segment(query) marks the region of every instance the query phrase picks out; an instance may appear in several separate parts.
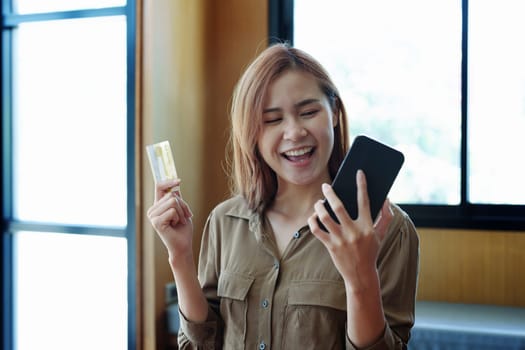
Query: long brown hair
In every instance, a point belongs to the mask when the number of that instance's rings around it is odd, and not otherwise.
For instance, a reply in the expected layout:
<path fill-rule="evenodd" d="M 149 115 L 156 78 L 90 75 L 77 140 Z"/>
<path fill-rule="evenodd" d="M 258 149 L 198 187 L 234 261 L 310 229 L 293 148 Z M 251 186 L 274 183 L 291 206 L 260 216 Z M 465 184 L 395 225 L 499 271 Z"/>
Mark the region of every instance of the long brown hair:
<path fill-rule="evenodd" d="M 333 112 L 338 118 L 334 131 L 334 147 L 328 163 L 330 177 L 334 177 L 343 159 L 348 147 L 347 122 L 346 112 L 338 91 L 328 74 L 321 64 L 311 56 L 303 51 L 285 44 L 279 43 L 266 48 L 247 68 L 234 89 L 230 114 L 231 122 L 230 146 L 232 150 L 233 158 L 229 164 L 231 168 L 231 190 L 234 195 L 240 194 L 246 199 L 250 208 L 262 212 L 272 202 L 277 190 L 277 180 L 275 172 L 266 164 L 259 152 L 257 142 L 262 125 L 263 105 L 269 85 L 279 76 L 287 71 L 292 70 L 304 71 L 314 76 L 317 80 L 321 90 L 328 98 Z"/>

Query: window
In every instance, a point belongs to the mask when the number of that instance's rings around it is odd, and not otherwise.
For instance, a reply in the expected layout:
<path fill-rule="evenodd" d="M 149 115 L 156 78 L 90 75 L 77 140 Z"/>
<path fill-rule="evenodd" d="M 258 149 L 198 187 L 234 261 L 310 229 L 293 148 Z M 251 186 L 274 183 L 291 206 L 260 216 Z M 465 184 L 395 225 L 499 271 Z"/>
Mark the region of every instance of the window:
<path fill-rule="evenodd" d="M 134 2 L 122 0 L 75 1 L 53 0 L 11 0 L 3 3 L 2 50 L 2 242 L 3 347 L 7 349 L 26 350 L 38 348 L 61 349 L 135 349 L 135 294 L 134 131 Z"/>
<path fill-rule="evenodd" d="M 525 6 L 520 0 L 460 2 L 454 0 L 438 1 L 403 0 L 394 2 L 386 0 L 363 1 L 353 0 L 327 0 L 321 4 L 307 0 L 270 1 L 270 37 L 275 41 L 287 41 L 315 56 L 327 69 L 339 88 L 349 114 L 351 138 L 363 132 L 401 150 L 407 159 L 390 194 L 391 199 L 404 207 L 418 226 L 501 229 L 525 229 L 525 188 L 521 181 L 525 176 L 525 163 L 515 158 L 525 146 L 524 139 L 520 136 L 525 130 L 525 71 L 523 64 L 525 53 L 520 37 L 525 27 L 518 14 L 523 13 Z"/>

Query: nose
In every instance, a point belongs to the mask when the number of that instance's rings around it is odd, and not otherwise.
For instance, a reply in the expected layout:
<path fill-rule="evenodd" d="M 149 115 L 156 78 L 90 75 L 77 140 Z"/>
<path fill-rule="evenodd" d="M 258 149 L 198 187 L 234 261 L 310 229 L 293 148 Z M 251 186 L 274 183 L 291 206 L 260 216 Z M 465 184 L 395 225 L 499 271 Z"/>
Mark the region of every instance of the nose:
<path fill-rule="evenodd" d="M 284 136 L 284 139 L 295 141 L 300 139 L 308 135 L 306 128 L 302 125 L 301 121 L 294 118 L 290 118 L 285 124 L 285 128 L 283 138 Z"/>

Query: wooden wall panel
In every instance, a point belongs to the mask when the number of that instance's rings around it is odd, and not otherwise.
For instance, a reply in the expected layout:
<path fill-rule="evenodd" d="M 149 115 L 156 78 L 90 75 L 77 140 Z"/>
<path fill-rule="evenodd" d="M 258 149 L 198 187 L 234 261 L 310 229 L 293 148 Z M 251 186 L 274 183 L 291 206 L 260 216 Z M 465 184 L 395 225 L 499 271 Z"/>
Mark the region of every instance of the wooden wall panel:
<path fill-rule="evenodd" d="M 525 307 L 525 232 L 497 232 L 487 231 L 422 229 L 418 229 L 420 236 L 420 275 L 418 295 L 418 299 L 427 300 L 517 306 Z"/>
<path fill-rule="evenodd" d="M 255 56 L 257 51 L 264 49 L 267 44 L 267 25 L 266 21 L 267 5 L 267 0 L 226 0 L 220 1 L 208 0 L 205 13 L 206 19 L 205 70 L 206 83 L 204 89 L 206 105 L 204 135 L 206 160 L 203 165 L 205 175 L 209 180 L 204 185 L 203 190 L 207 199 L 205 207 L 208 211 L 219 202 L 225 199 L 229 194 L 228 182 L 226 174 L 227 166 L 225 161 L 227 140 L 229 135 L 229 110 L 233 89 L 243 70 Z"/>
<path fill-rule="evenodd" d="M 172 148 L 178 174 L 183 181 L 181 188 L 184 199 L 190 204 L 195 216 L 195 225 L 200 228 L 203 223 L 202 203 L 207 199 L 202 190 L 204 154 L 203 132 L 205 99 L 203 91 L 204 79 L 203 69 L 204 55 L 204 3 L 200 0 L 144 0 L 142 19 L 142 80 L 140 145 L 136 148 L 142 153 L 141 176 L 142 181 L 141 192 L 142 229 L 139 238 L 141 257 L 141 296 L 140 305 L 141 325 L 138 349 L 165 349 L 167 341 L 165 308 L 165 285 L 173 280 L 168 263 L 166 250 L 147 219 L 146 212 L 154 198 L 154 183 L 148 161 L 145 155 L 145 145 L 169 139 Z"/>
<path fill-rule="evenodd" d="M 140 36 L 139 70 L 140 78 L 138 123 L 139 127 L 137 151 L 143 153 L 145 145 L 163 140 L 169 140 L 172 146 L 178 173 L 183 181 L 182 190 L 184 198 L 190 205 L 194 215 L 195 233 L 194 249 L 197 257 L 201 234 L 204 223 L 211 208 L 228 195 L 227 181 L 224 169 L 224 164 L 228 125 L 228 109 L 233 88 L 242 70 L 254 56 L 256 49 L 266 47 L 266 0 L 247 1 L 243 0 L 142 0 L 141 17 L 142 31 Z M 142 154 L 140 161 L 139 202 L 137 207 L 141 215 L 138 237 L 140 270 L 138 317 L 140 326 L 137 349 L 166 349 L 165 285 L 173 280 L 168 264 L 166 251 L 146 217 L 146 212 L 153 200 L 153 181 L 146 155 Z"/>

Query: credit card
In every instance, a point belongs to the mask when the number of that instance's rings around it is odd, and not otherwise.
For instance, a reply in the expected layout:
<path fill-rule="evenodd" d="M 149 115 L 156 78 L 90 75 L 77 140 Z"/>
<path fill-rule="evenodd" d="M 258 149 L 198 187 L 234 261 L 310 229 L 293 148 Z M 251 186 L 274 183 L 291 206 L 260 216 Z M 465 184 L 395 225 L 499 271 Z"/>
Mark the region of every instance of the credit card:
<path fill-rule="evenodd" d="M 161 142 L 146 146 L 146 149 L 148 156 L 153 175 L 156 183 L 178 178 L 174 161 L 169 141 L 163 141 Z M 179 186 L 176 186 L 170 190 L 179 192 Z"/>

